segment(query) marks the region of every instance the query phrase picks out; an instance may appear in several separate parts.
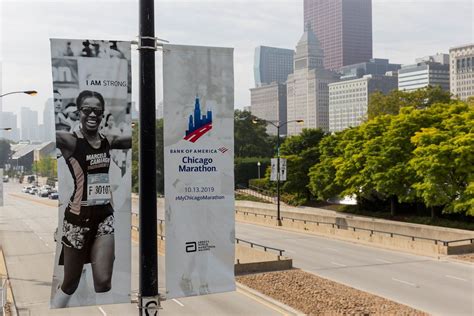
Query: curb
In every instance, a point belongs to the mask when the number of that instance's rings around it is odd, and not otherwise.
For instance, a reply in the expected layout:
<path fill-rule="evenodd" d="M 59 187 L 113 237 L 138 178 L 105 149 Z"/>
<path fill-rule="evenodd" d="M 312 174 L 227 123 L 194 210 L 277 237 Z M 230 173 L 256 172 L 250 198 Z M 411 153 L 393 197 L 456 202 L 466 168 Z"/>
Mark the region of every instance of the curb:
<path fill-rule="evenodd" d="M 10 312 L 5 314 L 7 315 L 5 316 L 12 315 L 10 316 L 17 315 L 18 315 L 18 310 L 17 310 L 15 301 L 8 274 L 8 271 L 5 258 L 4 253 L 2 248 L 0 248 L 0 275 L 5 277 L 7 282 L 6 285 L 7 293 L 6 298 L 7 296 L 7 303 L 10 303 Z M 0 307 L 3 312 L 3 308 L 1 305 Z"/>
<path fill-rule="evenodd" d="M 442 256 L 438 257 L 439 262 L 440 261 L 453 262 L 470 266 L 474 266 L 474 262 L 469 261 L 465 260 L 458 259 L 456 258 L 452 258 L 452 257 L 448 255 L 449 256 Z"/>
<path fill-rule="evenodd" d="M 242 284 L 236 281 L 237 291 L 241 292 L 246 295 L 276 310 L 284 315 L 299 316 L 307 315 L 287 305 L 276 300 L 261 293 Z"/>

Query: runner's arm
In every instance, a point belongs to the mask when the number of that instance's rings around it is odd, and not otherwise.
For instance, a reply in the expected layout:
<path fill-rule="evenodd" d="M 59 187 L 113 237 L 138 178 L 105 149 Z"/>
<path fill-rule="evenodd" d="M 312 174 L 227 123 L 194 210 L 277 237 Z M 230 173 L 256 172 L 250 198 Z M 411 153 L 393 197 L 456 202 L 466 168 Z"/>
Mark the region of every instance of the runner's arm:
<path fill-rule="evenodd" d="M 110 146 L 111 149 L 130 149 L 132 146 L 132 140 L 131 136 L 107 136 Z"/>
<path fill-rule="evenodd" d="M 72 154 L 76 145 L 76 138 L 71 133 L 63 131 L 57 131 L 56 134 L 56 147 L 61 150 L 62 155 L 66 158 L 70 157 Z"/>

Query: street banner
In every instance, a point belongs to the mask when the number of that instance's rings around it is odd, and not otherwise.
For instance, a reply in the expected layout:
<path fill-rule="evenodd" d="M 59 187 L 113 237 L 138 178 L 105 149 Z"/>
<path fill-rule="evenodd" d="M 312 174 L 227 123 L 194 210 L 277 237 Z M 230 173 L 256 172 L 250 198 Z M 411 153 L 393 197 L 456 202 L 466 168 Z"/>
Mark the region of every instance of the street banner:
<path fill-rule="evenodd" d="M 4 206 L 3 191 L 3 169 L 0 168 L 0 206 Z"/>
<path fill-rule="evenodd" d="M 166 261 L 166 297 L 171 298 L 209 294 L 235 290 L 234 269 L 235 245 L 234 192 L 234 143 L 233 136 L 234 104 L 233 49 L 189 46 L 165 45 L 163 49 L 164 138 L 165 189 Z"/>
<path fill-rule="evenodd" d="M 280 160 L 280 175 L 279 180 L 277 176 L 278 172 L 277 170 L 278 168 L 277 164 L 278 162 L 277 158 L 272 158 L 271 161 L 271 170 L 270 181 L 286 181 L 287 179 L 287 159 L 283 158 L 279 158 Z"/>
<path fill-rule="evenodd" d="M 58 182 L 57 189 L 59 197 L 58 224 L 55 236 L 57 242 L 50 303 L 51 308 L 58 308 L 130 302 L 131 282 L 131 140 L 132 133 L 131 118 L 131 42 L 94 40 L 51 39 L 52 72 L 57 155 Z"/>

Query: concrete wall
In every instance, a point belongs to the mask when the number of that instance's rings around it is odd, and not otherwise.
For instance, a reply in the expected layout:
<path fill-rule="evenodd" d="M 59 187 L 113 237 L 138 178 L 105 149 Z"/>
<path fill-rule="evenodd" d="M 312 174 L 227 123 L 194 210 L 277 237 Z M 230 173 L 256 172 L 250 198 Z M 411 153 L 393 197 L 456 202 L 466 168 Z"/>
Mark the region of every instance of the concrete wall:
<path fill-rule="evenodd" d="M 424 227 L 414 227 L 406 230 L 400 229 L 400 225 L 395 225 L 391 226 L 386 223 L 379 225 L 378 221 L 373 221 L 369 218 L 364 218 L 355 220 L 344 218 L 337 216 L 301 214 L 282 212 L 282 228 L 306 231 L 312 233 L 338 239 L 354 241 L 390 249 L 407 251 L 412 253 L 433 256 L 474 252 L 474 244 L 457 245 L 448 247 L 440 243 L 432 241 L 408 237 L 355 229 L 346 227 L 347 225 L 374 230 L 385 231 L 408 235 L 425 230 L 423 236 L 429 236 L 430 228 L 423 225 L 416 225 Z M 236 215 L 236 220 L 254 223 L 269 226 L 275 226 L 276 222 L 275 211 L 253 209 L 245 208 L 237 208 Z M 435 228 L 433 235 L 437 236 L 446 237 L 440 231 Z M 463 235 L 456 235 L 457 239 L 466 238 L 474 238 L 468 234 Z M 284 216 L 298 218 L 304 221 L 291 220 Z M 316 223 L 309 221 L 319 221 L 331 224 Z M 458 232 L 450 232 L 450 236 L 454 235 Z M 260 213 L 257 215 L 253 213 Z"/>

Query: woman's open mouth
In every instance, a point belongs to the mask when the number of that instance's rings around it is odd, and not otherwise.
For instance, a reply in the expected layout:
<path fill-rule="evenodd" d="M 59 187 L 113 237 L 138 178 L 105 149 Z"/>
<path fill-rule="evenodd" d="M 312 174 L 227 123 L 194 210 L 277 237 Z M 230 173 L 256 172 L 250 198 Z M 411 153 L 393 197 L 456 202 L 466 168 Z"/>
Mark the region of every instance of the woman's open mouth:
<path fill-rule="evenodd" d="M 93 129 L 97 127 L 98 125 L 98 120 L 94 118 L 87 118 L 86 122 L 86 126 L 91 129 Z"/>

